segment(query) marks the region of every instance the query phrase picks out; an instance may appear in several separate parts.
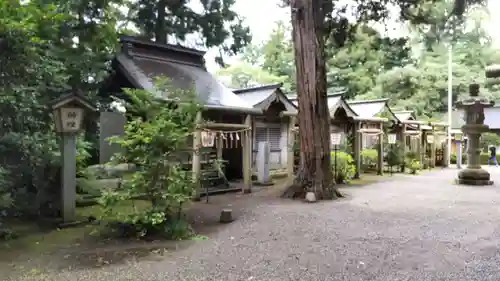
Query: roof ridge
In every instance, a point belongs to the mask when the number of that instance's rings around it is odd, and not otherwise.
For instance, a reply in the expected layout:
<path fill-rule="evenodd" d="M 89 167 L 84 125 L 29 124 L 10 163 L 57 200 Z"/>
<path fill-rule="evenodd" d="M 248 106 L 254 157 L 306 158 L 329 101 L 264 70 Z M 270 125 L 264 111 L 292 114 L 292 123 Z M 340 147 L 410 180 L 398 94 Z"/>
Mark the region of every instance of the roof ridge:
<path fill-rule="evenodd" d="M 388 102 L 389 100 L 389 98 L 383 98 L 379 99 L 365 100 L 357 100 L 347 101 L 347 103 L 352 104 L 356 104 L 371 103 L 384 102 Z"/>
<path fill-rule="evenodd" d="M 271 84 L 256 86 L 238 89 L 233 90 L 232 89 L 233 93 L 238 94 L 245 93 L 253 91 L 263 90 L 276 88 L 277 89 L 283 86 L 283 83 L 281 82 L 279 83 Z"/>
<path fill-rule="evenodd" d="M 164 44 L 138 38 L 138 37 L 126 35 L 122 35 L 119 39 L 120 43 L 130 43 L 147 47 L 151 47 L 156 48 L 161 50 L 165 50 L 179 52 L 187 54 L 192 55 L 203 57 L 207 51 L 197 50 L 199 49 L 185 47 L 179 44 L 176 45 L 172 44 Z"/>

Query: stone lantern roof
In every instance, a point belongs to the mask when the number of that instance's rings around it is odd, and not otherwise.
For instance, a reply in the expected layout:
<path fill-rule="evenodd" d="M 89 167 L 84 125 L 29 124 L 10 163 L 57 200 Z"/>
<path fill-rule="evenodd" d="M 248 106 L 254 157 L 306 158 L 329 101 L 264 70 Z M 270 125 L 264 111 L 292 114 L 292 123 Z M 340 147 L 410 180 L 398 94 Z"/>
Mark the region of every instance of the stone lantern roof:
<path fill-rule="evenodd" d="M 479 97 L 479 91 L 480 87 L 478 83 L 474 83 L 469 85 L 469 97 L 463 100 L 457 102 L 456 105 L 457 108 L 477 108 L 479 107 L 484 108 L 493 107 L 495 104 L 495 102 L 488 99 L 484 97 Z"/>

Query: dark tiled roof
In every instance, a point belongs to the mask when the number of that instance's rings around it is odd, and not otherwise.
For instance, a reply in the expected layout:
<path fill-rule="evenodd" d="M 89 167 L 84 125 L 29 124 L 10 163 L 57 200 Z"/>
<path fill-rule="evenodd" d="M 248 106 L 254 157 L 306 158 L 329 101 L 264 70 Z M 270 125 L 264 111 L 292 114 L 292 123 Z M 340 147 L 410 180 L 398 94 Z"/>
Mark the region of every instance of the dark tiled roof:
<path fill-rule="evenodd" d="M 283 83 L 275 83 L 277 84 L 272 84 L 256 86 L 252 87 L 237 89 L 233 89 L 233 92 L 237 94 L 239 94 L 249 92 L 254 92 L 264 90 L 274 90 L 278 89 L 283 86 Z"/>
<path fill-rule="evenodd" d="M 159 44 L 152 42 L 143 41 L 133 37 L 121 37 L 122 48 L 122 52 L 116 56 L 120 68 L 125 74 L 135 87 L 153 91 L 155 93 L 154 84 L 154 79 L 161 77 L 165 77 L 169 79 L 172 86 L 184 90 L 189 90 L 194 89 L 200 101 L 206 105 L 210 105 L 226 107 L 251 108 L 253 107 L 231 91 L 231 90 L 224 86 L 210 73 L 206 71 L 203 58 L 204 52 L 193 49 L 172 45 Z M 155 92 L 159 98 L 168 98 L 168 93 Z"/>

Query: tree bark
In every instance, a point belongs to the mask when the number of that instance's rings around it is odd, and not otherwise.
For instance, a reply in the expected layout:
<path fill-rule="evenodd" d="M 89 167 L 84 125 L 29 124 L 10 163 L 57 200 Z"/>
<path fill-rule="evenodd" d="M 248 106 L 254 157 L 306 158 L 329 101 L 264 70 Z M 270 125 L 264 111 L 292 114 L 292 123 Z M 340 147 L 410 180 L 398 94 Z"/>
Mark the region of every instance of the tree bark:
<path fill-rule="evenodd" d="M 293 185 L 288 188 L 282 196 L 287 197 L 302 197 L 308 192 L 314 192 L 317 199 L 333 199 L 341 196 L 334 185 L 330 153 L 330 117 L 327 102 L 327 94 L 326 71 L 323 32 L 323 15 L 321 10 L 322 2 L 318 0 L 291 0 L 293 36 L 297 81 L 297 89 L 299 110 L 298 117 L 299 124 L 300 160 L 299 170 Z"/>

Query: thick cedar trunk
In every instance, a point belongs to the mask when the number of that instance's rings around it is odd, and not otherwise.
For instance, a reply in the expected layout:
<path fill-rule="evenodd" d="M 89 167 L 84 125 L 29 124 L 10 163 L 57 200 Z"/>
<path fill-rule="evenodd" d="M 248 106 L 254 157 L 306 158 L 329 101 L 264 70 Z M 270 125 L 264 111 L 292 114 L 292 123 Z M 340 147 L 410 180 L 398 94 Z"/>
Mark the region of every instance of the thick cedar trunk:
<path fill-rule="evenodd" d="M 300 167 L 294 185 L 290 186 L 283 196 L 288 197 L 302 197 L 307 192 L 315 192 L 318 199 L 332 199 L 340 196 L 334 185 L 330 159 L 330 137 L 329 114 L 327 104 L 327 95 L 326 72 L 322 26 L 323 16 L 321 10 L 322 0 L 291 0 L 293 35 L 297 81 L 297 89 L 299 109 L 298 119 L 299 123 L 300 161 Z"/>

